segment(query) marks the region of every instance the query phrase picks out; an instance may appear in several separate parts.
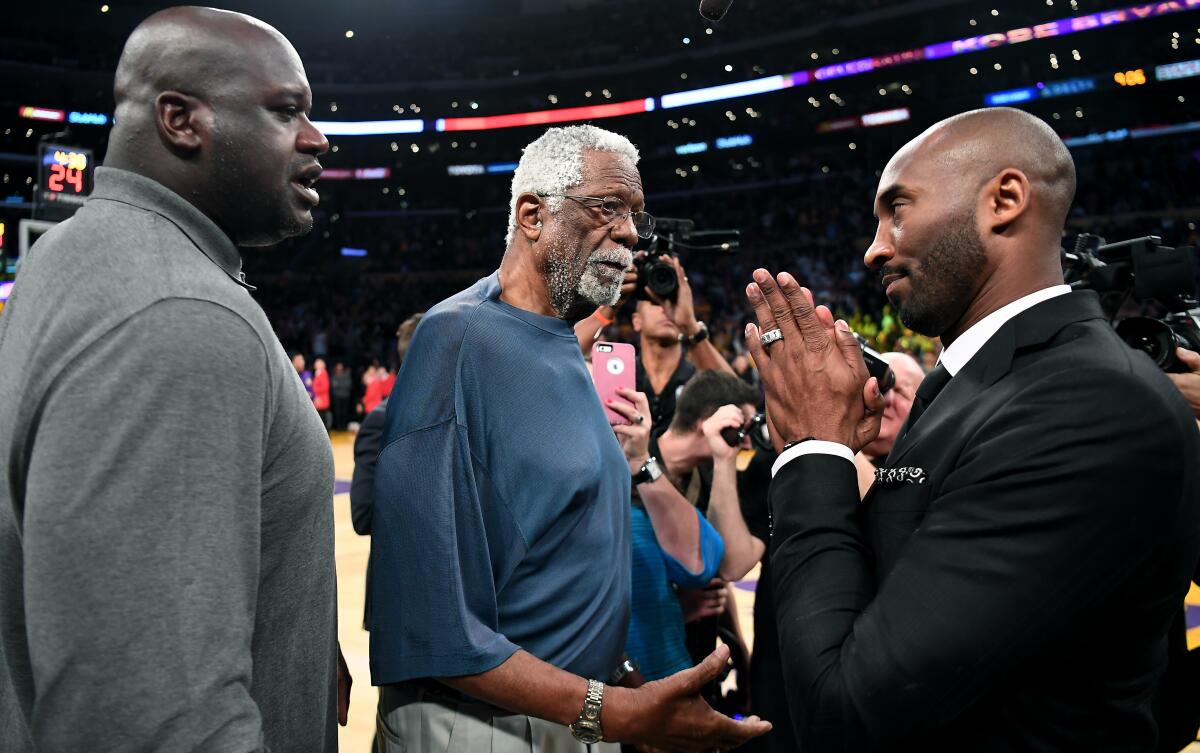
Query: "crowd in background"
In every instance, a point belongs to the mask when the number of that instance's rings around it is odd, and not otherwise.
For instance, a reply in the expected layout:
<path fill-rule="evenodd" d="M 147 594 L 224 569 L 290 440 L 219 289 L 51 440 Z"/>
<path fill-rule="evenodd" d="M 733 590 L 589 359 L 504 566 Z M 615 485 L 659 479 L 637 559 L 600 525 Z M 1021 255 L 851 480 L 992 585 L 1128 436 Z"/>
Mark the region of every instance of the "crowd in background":
<path fill-rule="evenodd" d="M 367 389 L 366 374 L 384 367 L 395 373 L 396 325 L 409 315 L 428 308 L 494 270 L 503 255 L 504 198 L 497 196 L 493 208 L 383 217 L 330 209 L 323 231 L 271 253 L 247 254 L 247 272 L 259 289 L 256 293 L 287 350 L 340 363 L 352 374 L 352 421 Z M 708 323 L 714 342 L 730 363 L 746 363 L 740 335 L 750 314 L 743 291 L 753 268 L 789 269 L 881 352 L 897 350 L 912 354 L 929 365 L 938 352 L 938 343 L 904 328 L 886 301 L 876 276 L 863 267 L 862 256 L 876 229 L 870 202 L 878 177 L 870 172 L 822 172 L 799 155 L 764 165 L 765 185 L 740 191 L 735 181 L 727 191 L 650 196 L 648 209 L 657 216 L 691 218 L 699 229 L 740 229 L 742 246 L 735 254 L 682 252 L 696 298 L 698 315 Z M 1068 232 L 1096 232 L 1113 241 L 1149 234 L 1161 235 L 1168 245 L 1197 245 L 1200 234 L 1184 210 L 1200 208 L 1200 152 L 1188 139 L 1142 142 L 1136 152 L 1102 146 L 1076 150 L 1079 188 Z M 635 342 L 627 309 L 605 336 Z M 366 259 L 338 257 L 336 249 L 343 245 L 370 249 Z"/>

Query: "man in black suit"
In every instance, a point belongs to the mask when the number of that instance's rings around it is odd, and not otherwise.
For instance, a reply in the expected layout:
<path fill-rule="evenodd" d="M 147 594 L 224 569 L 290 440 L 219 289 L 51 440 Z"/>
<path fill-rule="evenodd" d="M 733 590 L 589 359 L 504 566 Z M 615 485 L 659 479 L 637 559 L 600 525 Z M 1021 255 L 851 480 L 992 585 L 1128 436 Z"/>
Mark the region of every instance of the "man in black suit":
<path fill-rule="evenodd" d="M 772 566 L 785 683 L 801 751 L 1146 751 L 1155 749 L 1154 689 L 1165 662 L 1168 624 L 1178 612 L 1200 552 L 1200 501 L 1196 468 L 1200 447 L 1196 425 L 1178 392 L 1144 355 L 1125 346 L 1106 323 L 1095 295 L 1062 286 L 1059 243 L 1076 182 L 1070 154 L 1047 124 L 1019 110 L 993 109 L 962 114 L 932 127 L 895 155 L 882 175 L 874 206 L 880 223 L 865 262 L 879 273 L 903 322 L 920 333 L 940 336 L 947 349 L 920 389 L 903 433 L 860 506 L 852 455 L 878 432 L 882 400 L 851 333 L 789 275 L 756 270 L 747 291 L 761 327 L 748 326 L 746 336 L 765 383 L 772 435 L 782 449 L 769 493 L 774 522 Z"/>

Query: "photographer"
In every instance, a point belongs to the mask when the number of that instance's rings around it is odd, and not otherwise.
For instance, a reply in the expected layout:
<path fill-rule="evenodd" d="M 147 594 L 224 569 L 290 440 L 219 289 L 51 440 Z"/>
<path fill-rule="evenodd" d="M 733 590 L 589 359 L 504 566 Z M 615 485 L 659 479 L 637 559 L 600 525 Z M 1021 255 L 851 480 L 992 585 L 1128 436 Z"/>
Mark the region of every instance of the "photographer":
<path fill-rule="evenodd" d="M 697 510 L 691 516 L 705 516 L 725 545 L 715 576 L 724 581 L 739 580 L 759 562 L 765 549 L 764 540 L 751 534 L 740 509 L 737 485 L 737 455 L 749 442 L 743 429 L 754 415 L 755 390 L 733 375 L 710 369 L 694 376 L 681 390 L 673 419 L 667 430 L 651 439 L 647 452 L 660 472 L 683 502 Z M 641 662 L 661 663 L 662 668 L 692 664 L 696 653 L 714 645 L 718 629 L 722 624 L 740 639 L 734 616 L 720 608 L 720 591 L 711 587 L 711 571 L 697 573 L 698 567 L 687 568 L 695 577 L 669 579 L 681 589 L 678 596 L 718 602 L 708 618 L 688 623 L 676 595 L 669 592 L 665 569 L 653 577 L 639 582 L 640 566 L 636 501 L 634 521 L 634 586 L 632 615 L 627 651 L 630 657 Z M 654 534 L 665 553 L 669 551 L 666 538 L 678 535 L 655 517 L 648 504 Z M 644 666 L 647 678 L 654 679 L 655 666 Z M 718 688 L 708 689 L 714 702 L 720 698 Z M 732 445 L 721 433 L 737 432 Z M 645 500 L 642 484 L 636 488 Z M 739 684 L 744 691 L 744 678 L 739 677 Z"/>
<path fill-rule="evenodd" d="M 1178 360 L 1188 369 L 1184 373 L 1168 373 L 1167 375 L 1187 401 L 1195 416 L 1200 420 L 1200 355 L 1193 351 L 1180 347 L 1175 352 Z"/>
<path fill-rule="evenodd" d="M 679 390 L 699 371 L 718 370 L 733 374 L 733 370 L 709 340 L 707 326 L 695 316 L 693 293 L 683 266 L 676 257 L 664 256 L 665 260 L 675 269 L 678 286 L 677 296 L 673 301 L 659 298 L 650 290 L 645 293 L 651 300 L 638 300 L 632 322 L 634 330 L 640 337 L 637 377 L 637 389 L 648 396 L 653 423 L 658 427 L 666 427 L 672 422 Z M 685 361 L 684 343 L 687 348 Z"/>

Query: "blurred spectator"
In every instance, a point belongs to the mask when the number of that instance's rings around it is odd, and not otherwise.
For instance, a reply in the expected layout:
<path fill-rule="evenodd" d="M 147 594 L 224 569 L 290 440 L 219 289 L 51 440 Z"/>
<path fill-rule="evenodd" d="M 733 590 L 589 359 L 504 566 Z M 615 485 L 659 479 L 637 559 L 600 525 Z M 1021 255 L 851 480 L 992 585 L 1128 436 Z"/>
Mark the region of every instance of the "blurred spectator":
<path fill-rule="evenodd" d="M 332 426 L 332 418 L 330 392 L 330 377 L 326 369 L 326 362 L 321 358 L 316 358 L 314 362 L 314 373 L 312 379 L 312 395 L 314 406 L 328 431 Z"/>
<path fill-rule="evenodd" d="M 362 421 L 356 436 L 354 446 L 355 461 L 350 495 L 351 499 L 352 523 L 357 534 L 370 536 L 374 491 L 375 469 L 386 419 L 389 391 L 369 412 Z M 397 349 L 398 362 L 402 365 L 411 340 L 424 313 L 418 313 L 404 321 L 397 330 Z M 377 378 L 373 382 L 383 383 Z"/>
<path fill-rule="evenodd" d="M 292 363 L 311 400 L 314 396 L 312 372 L 307 370 L 305 357 L 300 353 L 293 354 Z"/>
<path fill-rule="evenodd" d="M 382 384 L 379 367 L 372 365 L 364 371 L 362 378 L 364 389 L 363 397 L 358 406 L 357 412 L 364 417 L 376 408 L 384 398 L 382 391 Z"/>
<path fill-rule="evenodd" d="M 722 431 L 740 431 L 754 415 L 758 393 L 733 374 L 724 371 L 708 370 L 697 373 L 681 390 L 672 421 L 667 430 L 652 441 L 650 453 L 658 458 L 668 478 L 713 526 L 723 539 L 725 550 L 717 575 L 726 582 L 740 579 L 758 563 L 765 550 L 764 540 L 752 535 L 742 515 L 738 494 L 736 461 L 740 449 L 750 449 L 749 438 L 743 434 L 731 445 L 722 435 Z M 687 652 L 694 663 L 697 656 L 710 653 L 720 632 L 735 656 L 745 654 L 735 616 L 731 612 L 687 622 L 684 626 Z M 679 586 L 706 589 L 704 593 L 683 595 L 689 602 L 714 600 L 706 582 L 698 586 L 683 583 Z M 715 706 L 722 697 L 717 683 L 706 690 L 706 695 Z M 739 679 L 739 690 L 745 691 L 747 680 L 744 673 Z M 635 612 L 639 596 L 635 589 Z M 681 610 L 677 603 L 672 610 Z"/>
<path fill-rule="evenodd" d="M 349 420 L 353 386 L 352 376 L 343 362 L 336 362 L 330 381 L 331 385 L 333 416 L 333 429 L 344 430 Z"/>

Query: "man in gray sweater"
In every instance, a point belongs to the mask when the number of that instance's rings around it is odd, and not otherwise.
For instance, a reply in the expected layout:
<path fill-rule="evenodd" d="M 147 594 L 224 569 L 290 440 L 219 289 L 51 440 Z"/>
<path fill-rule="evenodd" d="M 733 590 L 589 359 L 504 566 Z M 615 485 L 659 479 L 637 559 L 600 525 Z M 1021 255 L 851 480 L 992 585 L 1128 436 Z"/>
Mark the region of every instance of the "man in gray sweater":
<path fill-rule="evenodd" d="M 306 117 L 312 99 L 300 59 L 280 33 L 250 17 L 208 9 L 178 7 L 151 16 L 128 39 L 116 75 L 116 126 L 92 196 L 76 216 L 45 234 L 24 262 L 0 324 L 0 745 L 4 753 L 106 751 L 277 751 L 308 753 L 337 750 L 335 710 L 339 689 L 332 509 L 333 462 L 324 428 L 242 273 L 238 246 L 264 246 L 310 230 L 317 197 L 311 187 L 329 143 Z"/>

